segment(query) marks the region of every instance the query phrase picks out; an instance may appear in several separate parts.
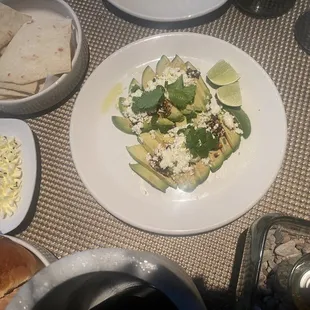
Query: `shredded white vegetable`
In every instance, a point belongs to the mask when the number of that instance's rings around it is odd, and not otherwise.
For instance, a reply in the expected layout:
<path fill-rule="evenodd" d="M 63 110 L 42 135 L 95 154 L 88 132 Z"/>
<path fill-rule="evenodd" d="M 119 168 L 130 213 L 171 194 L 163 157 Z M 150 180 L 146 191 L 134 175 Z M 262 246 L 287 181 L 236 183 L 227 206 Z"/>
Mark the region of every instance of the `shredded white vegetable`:
<path fill-rule="evenodd" d="M 20 193 L 22 182 L 22 171 L 21 148 L 21 144 L 13 137 L 0 136 L 0 218 L 4 219 L 13 215 L 17 208 L 17 204 L 20 200 Z"/>

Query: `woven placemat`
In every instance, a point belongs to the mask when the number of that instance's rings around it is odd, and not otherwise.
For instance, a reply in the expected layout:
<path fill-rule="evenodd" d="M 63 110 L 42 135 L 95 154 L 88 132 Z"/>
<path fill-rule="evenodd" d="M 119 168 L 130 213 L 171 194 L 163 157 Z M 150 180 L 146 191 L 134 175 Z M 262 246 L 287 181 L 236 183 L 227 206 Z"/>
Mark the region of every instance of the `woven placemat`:
<path fill-rule="evenodd" d="M 288 148 L 284 165 L 276 181 L 261 201 L 249 212 L 238 220 L 223 228 L 213 232 L 191 237 L 171 237 L 159 236 L 140 231 L 125 224 L 115 218 L 98 205 L 83 185 L 72 162 L 69 143 L 69 128 L 71 112 L 77 94 L 59 108 L 43 116 L 28 121 L 39 140 L 42 160 L 42 176 L 41 189 L 36 214 L 31 224 L 20 236 L 42 245 L 59 257 L 78 251 L 99 247 L 118 247 L 151 251 L 164 255 L 180 264 L 193 277 L 210 291 L 224 291 L 229 289 L 231 273 L 233 269 L 235 250 L 240 233 L 250 225 L 254 219 L 267 212 L 280 212 L 304 218 L 309 218 L 310 197 L 309 192 L 310 166 L 310 86 L 309 82 L 310 58 L 298 46 L 293 37 L 293 26 L 299 15 L 307 9 L 307 0 L 300 0 L 289 13 L 276 19 L 264 20 L 254 19 L 241 13 L 233 6 L 220 18 L 207 24 L 182 30 L 202 33 L 218 37 L 235 45 L 251 55 L 270 75 L 276 84 L 284 102 L 288 119 Z M 105 8 L 100 0 L 71 0 L 68 1 L 79 17 L 90 46 L 90 64 L 87 76 L 109 55 L 123 46 L 140 38 L 165 31 L 158 29 L 152 29 L 130 23 L 114 15 Z"/>

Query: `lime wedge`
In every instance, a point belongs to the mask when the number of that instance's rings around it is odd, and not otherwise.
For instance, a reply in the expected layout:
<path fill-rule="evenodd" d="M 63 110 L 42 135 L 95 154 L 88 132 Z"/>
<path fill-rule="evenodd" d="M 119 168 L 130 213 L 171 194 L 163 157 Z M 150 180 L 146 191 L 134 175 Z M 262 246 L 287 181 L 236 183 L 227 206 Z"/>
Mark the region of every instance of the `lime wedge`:
<path fill-rule="evenodd" d="M 207 76 L 210 81 L 214 84 L 220 86 L 227 85 L 236 82 L 239 78 L 239 76 L 235 70 L 230 64 L 223 60 L 221 60 L 218 62 L 208 71 Z"/>
<path fill-rule="evenodd" d="M 238 107 L 242 105 L 242 99 L 241 94 L 240 87 L 238 82 L 232 84 L 223 86 L 219 88 L 217 92 L 217 96 L 221 103 L 227 106 L 234 107 Z"/>

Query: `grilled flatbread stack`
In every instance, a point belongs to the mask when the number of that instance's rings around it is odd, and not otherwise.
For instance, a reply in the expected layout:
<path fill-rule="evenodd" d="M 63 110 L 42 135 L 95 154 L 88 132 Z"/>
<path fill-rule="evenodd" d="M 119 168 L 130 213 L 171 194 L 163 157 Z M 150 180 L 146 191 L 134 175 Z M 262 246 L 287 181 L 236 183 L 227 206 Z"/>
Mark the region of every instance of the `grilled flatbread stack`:
<path fill-rule="evenodd" d="M 33 95 L 39 91 L 47 76 L 57 76 L 71 71 L 71 50 L 72 20 L 64 18 L 63 19 L 57 18 L 33 19 L 29 16 L 18 12 L 0 3 L 0 89 L 0 100 L 21 99 Z M 1 16 L 6 13 L 6 24 L 5 29 Z"/>

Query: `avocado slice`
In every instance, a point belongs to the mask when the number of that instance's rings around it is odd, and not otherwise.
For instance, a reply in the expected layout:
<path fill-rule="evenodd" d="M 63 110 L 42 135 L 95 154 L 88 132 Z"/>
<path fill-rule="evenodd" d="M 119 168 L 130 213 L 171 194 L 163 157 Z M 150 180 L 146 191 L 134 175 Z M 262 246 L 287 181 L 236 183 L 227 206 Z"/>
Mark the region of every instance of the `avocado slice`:
<path fill-rule="evenodd" d="M 173 122 L 166 118 L 158 118 L 157 122 L 156 123 L 157 126 L 161 133 L 167 133 L 167 131 L 171 129 L 175 126 Z"/>
<path fill-rule="evenodd" d="M 197 82 L 197 92 L 201 93 L 201 94 L 202 97 L 206 97 L 206 99 L 211 99 L 212 97 L 211 93 L 208 87 L 201 76 L 201 74 Z M 186 63 L 186 67 L 193 70 L 197 70 L 196 67 L 194 67 L 189 61 L 187 62 Z"/>
<path fill-rule="evenodd" d="M 167 56 L 163 55 L 157 63 L 156 68 L 156 74 L 158 75 L 162 75 L 165 69 L 170 65 L 170 61 Z"/>
<path fill-rule="evenodd" d="M 129 95 L 135 92 L 139 89 L 141 90 L 142 88 L 139 82 L 134 78 L 133 78 L 130 83 L 129 87 L 128 92 Z"/>
<path fill-rule="evenodd" d="M 235 132 L 235 131 L 228 129 L 224 124 L 222 125 L 225 131 L 225 136 L 231 147 L 234 153 L 239 147 L 241 139 L 240 135 Z"/>
<path fill-rule="evenodd" d="M 251 123 L 249 118 L 242 108 L 238 108 L 226 107 L 225 105 L 224 109 L 233 115 L 236 119 L 239 125 L 240 129 L 242 129 L 243 133 L 243 137 L 246 139 L 250 136 L 251 132 Z"/>
<path fill-rule="evenodd" d="M 187 119 L 184 117 L 183 121 L 177 122 L 176 123 L 177 128 L 178 127 L 182 127 L 186 125 L 187 125 Z"/>
<path fill-rule="evenodd" d="M 211 167 L 207 166 L 200 161 L 195 165 L 195 175 L 197 176 L 199 184 L 200 184 L 204 183 L 207 179 L 210 173 L 210 168 Z"/>
<path fill-rule="evenodd" d="M 144 70 L 142 74 L 142 83 L 143 89 L 146 89 L 147 87 L 147 83 L 155 77 L 155 73 L 151 67 L 149 66 L 147 66 Z"/>
<path fill-rule="evenodd" d="M 209 165 L 212 172 L 215 172 L 220 169 L 225 159 L 224 155 L 221 150 L 218 150 L 214 151 L 210 151 L 209 153 L 209 157 L 210 161 Z"/>
<path fill-rule="evenodd" d="M 129 134 L 134 134 L 132 130 L 132 124 L 129 119 L 123 117 L 117 116 L 112 116 L 112 121 L 116 128 L 117 128 L 123 132 Z"/>
<path fill-rule="evenodd" d="M 182 173 L 172 177 L 177 184 L 179 189 L 180 189 L 186 192 L 192 192 L 199 184 L 197 176 L 194 174 L 186 173 Z"/>
<path fill-rule="evenodd" d="M 154 153 L 159 144 L 159 142 L 156 138 L 155 140 L 150 133 L 142 133 L 138 136 L 138 140 L 140 144 L 141 143 L 148 153 L 154 155 Z"/>
<path fill-rule="evenodd" d="M 172 61 L 171 60 L 170 67 L 175 68 L 179 68 L 186 71 L 186 66 L 183 60 L 177 55 L 176 55 Z"/>
<path fill-rule="evenodd" d="M 151 131 L 153 128 L 153 126 L 151 122 L 148 122 L 144 121 L 143 124 L 143 126 L 141 130 L 143 133 Z"/>
<path fill-rule="evenodd" d="M 129 146 L 131 147 L 126 147 L 126 148 L 130 155 L 133 159 L 156 175 L 159 178 L 173 188 L 177 189 L 177 185 L 172 179 L 161 174 L 152 168 L 149 164 L 146 158 L 148 153 L 143 146 L 139 144 L 140 145 Z"/>
<path fill-rule="evenodd" d="M 170 104 L 169 106 L 170 110 L 170 115 L 166 118 L 169 120 L 173 122 L 178 122 L 183 121 L 185 117 L 184 116 L 180 111 L 179 109 L 174 106 L 175 105 Z"/>
<path fill-rule="evenodd" d="M 226 138 L 227 137 L 222 136 L 224 137 L 220 137 L 219 140 L 220 149 L 222 152 L 226 160 L 227 159 L 231 156 L 231 155 L 233 152 L 233 150 L 228 141 Z"/>
<path fill-rule="evenodd" d="M 125 113 L 127 109 L 127 107 L 123 105 L 123 102 L 127 99 L 123 97 L 120 97 L 118 103 L 118 107 L 121 113 L 124 117 L 126 117 Z"/>
<path fill-rule="evenodd" d="M 143 179 L 147 182 L 152 186 L 157 189 L 165 193 L 167 191 L 166 190 L 169 186 L 167 183 L 163 181 L 159 178 L 152 172 L 141 165 L 139 164 L 129 164 L 130 168 L 136 173 Z"/>

